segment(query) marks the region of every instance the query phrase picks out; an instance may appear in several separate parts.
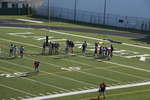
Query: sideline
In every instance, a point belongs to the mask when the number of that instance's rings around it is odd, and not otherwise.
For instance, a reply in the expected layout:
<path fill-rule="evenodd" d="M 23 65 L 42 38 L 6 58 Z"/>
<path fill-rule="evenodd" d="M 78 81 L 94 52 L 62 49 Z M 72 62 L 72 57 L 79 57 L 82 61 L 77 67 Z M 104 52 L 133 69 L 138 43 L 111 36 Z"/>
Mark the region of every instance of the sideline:
<path fill-rule="evenodd" d="M 50 32 L 54 32 L 55 33 L 67 35 L 79 37 L 84 38 L 96 40 L 108 42 L 110 42 L 110 41 L 102 39 L 100 39 L 92 37 L 85 36 L 73 34 L 62 32 L 51 30 L 48 31 Z M 122 45 L 127 45 L 128 46 L 141 48 L 148 49 L 150 49 L 150 47 L 142 46 L 131 44 L 126 43 L 122 43 Z"/>
<path fill-rule="evenodd" d="M 150 91 L 150 89 L 144 89 L 142 90 L 138 90 L 126 92 L 118 93 L 114 94 L 110 94 L 106 95 L 106 97 L 110 97 L 117 96 L 126 95 L 130 94 L 141 93 Z M 97 96 L 93 96 L 89 97 L 81 99 L 79 100 L 93 100 L 91 99 L 97 100 L 94 98 L 97 98 Z"/>
<path fill-rule="evenodd" d="M 74 95 L 87 93 L 96 92 L 98 91 L 97 87 L 96 89 L 92 89 L 79 91 L 72 92 L 59 94 L 49 95 L 45 96 L 41 96 L 33 98 L 21 99 L 24 100 L 40 100 L 54 98 L 66 96 L 69 96 Z M 146 85 L 150 85 L 150 81 L 147 82 L 139 83 L 130 84 L 122 85 L 115 86 L 107 87 L 107 90 L 119 89 L 133 87 L 142 86 Z"/>
<path fill-rule="evenodd" d="M 38 21 L 26 19 L 15 19 L 17 20 L 27 22 L 40 23 L 44 23 L 42 21 Z"/>
<path fill-rule="evenodd" d="M 85 36 L 79 35 L 68 33 L 62 32 L 51 30 L 40 28 L 43 30 L 56 33 L 61 34 L 67 35 L 74 36 L 82 38 L 84 38 L 96 40 L 108 42 L 110 42 L 110 41 L 102 39 L 100 39 L 92 37 Z M 126 43 L 122 43 L 122 45 L 125 45 L 133 47 L 141 48 L 146 49 L 150 49 L 150 47 L 143 46 L 131 44 Z M 1 26 L 0 28 L 13 28 L 26 29 L 33 29 L 35 28 L 31 28 L 17 27 L 5 27 Z"/>

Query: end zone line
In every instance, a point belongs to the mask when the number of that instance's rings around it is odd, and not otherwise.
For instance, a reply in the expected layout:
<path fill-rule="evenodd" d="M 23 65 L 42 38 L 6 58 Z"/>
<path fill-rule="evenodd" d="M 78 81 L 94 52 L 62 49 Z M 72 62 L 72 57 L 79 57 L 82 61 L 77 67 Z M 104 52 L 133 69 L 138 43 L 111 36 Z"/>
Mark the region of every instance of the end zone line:
<path fill-rule="evenodd" d="M 96 92 L 98 91 L 98 88 L 94 89 L 93 89 L 78 91 L 72 92 L 59 94 L 49 95 L 44 96 L 40 96 L 32 98 L 22 99 L 23 100 L 40 100 L 54 98 L 66 96 L 69 96 L 74 95 L 87 93 Z M 146 85 L 150 85 L 150 81 L 146 82 L 140 83 L 135 83 L 123 85 L 119 85 L 115 86 L 107 87 L 107 90 L 119 89 L 133 87 L 142 86 Z"/>

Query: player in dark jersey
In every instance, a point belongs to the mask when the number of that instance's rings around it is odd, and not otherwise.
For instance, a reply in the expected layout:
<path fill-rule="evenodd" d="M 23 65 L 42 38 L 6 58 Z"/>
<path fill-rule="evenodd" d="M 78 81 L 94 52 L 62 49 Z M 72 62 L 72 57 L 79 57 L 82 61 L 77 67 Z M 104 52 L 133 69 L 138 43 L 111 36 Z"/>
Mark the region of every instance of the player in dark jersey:
<path fill-rule="evenodd" d="M 97 57 L 98 49 L 98 44 L 99 43 L 95 42 L 95 46 L 94 55 L 95 56 Z"/>
<path fill-rule="evenodd" d="M 42 51 L 42 55 L 46 54 L 45 53 L 46 47 L 46 42 L 43 42 Z"/>
<path fill-rule="evenodd" d="M 111 58 L 113 55 L 114 48 L 112 44 L 111 43 L 110 49 L 111 47 Z"/>
<path fill-rule="evenodd" d="M 13 46 L 15 45 L 12 44 L 10 45 L 9 56 L 12 56 L 13 54 Z"/>
<path fill-rule="evenodd" d="M 22 45 L 19 50 L 20 57 L 23 58 L 24 52 L 24 47 Z"/>
<path fill-rule="evenodd" d="M 82 45 L 82 54 L 85 55 L 86 50 L 87 46 L 87 42 L 85 40 L 84 43 Z"/>
<path fill-rule="evenodd" d="M 35 72 L 39 72 L 40 71 L 39 68 L 40 62 L 38 61 L 34 61 L 34 64 Z"/>
<path fill-rule="evenodd" d="M 100 97 L 102 96 L 104 100 L 106 98 L 105 94 L 106 88 L 106 84 L 104 82 L 100 84 L 99 87 L 99 92 L 98 90 L 99 94 L 98 99 L 99 100 Z"/>

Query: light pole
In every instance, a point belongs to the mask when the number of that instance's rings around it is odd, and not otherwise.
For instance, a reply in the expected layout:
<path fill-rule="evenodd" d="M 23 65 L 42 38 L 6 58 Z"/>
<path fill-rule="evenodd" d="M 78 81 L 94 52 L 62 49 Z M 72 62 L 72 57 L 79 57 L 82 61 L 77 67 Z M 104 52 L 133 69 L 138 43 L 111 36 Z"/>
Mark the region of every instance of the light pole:
<path fill-rule="evenodd" d="M 77 6 L 77 0 L 74 0 L 74 24 L 76 22 L 76 18 Z"/>
<path fill-rule="evenodd" d="M 105 22 L 106 16 L 106 12 L 107 2 L 108 1 L 104 0 L 104 11 L 103 20 L 103 24 L 107 23 Z"/>
<path fill-rule="evenodd" d="M 48 0 L 48 21 L 50 24 L 50 1 Z"/>

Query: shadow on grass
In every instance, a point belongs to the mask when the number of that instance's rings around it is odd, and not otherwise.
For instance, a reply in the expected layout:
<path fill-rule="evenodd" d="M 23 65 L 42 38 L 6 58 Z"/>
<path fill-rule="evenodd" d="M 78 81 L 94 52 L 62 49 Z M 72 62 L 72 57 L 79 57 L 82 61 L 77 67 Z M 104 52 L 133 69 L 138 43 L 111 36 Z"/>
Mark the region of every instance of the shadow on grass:
<path fill-rule="evenodd" d="M 144 38 L 134 39 L 133 40 L 142 42 L 146 43 L 150 45 L 150 35 L 145 36 Z"/>
<path fill-rule="evenodd" d="M 31 77 L 35 75 L 38 75 L 40 73 L 38 72 L 28 72 L 26 73 L 25 73 L 21 76 L 19 77 Z"/>
<path fill-rule="evenodd" d="M 16 57 L 0 57 L 0 59 L 5 60 L 12 60 L 18 58 Z"/>
<path fill-rule="evenodd" d="M 91 98 L 93 99 L 89 99 L 92 100 L 99 100 L 96 98 Z"/>

